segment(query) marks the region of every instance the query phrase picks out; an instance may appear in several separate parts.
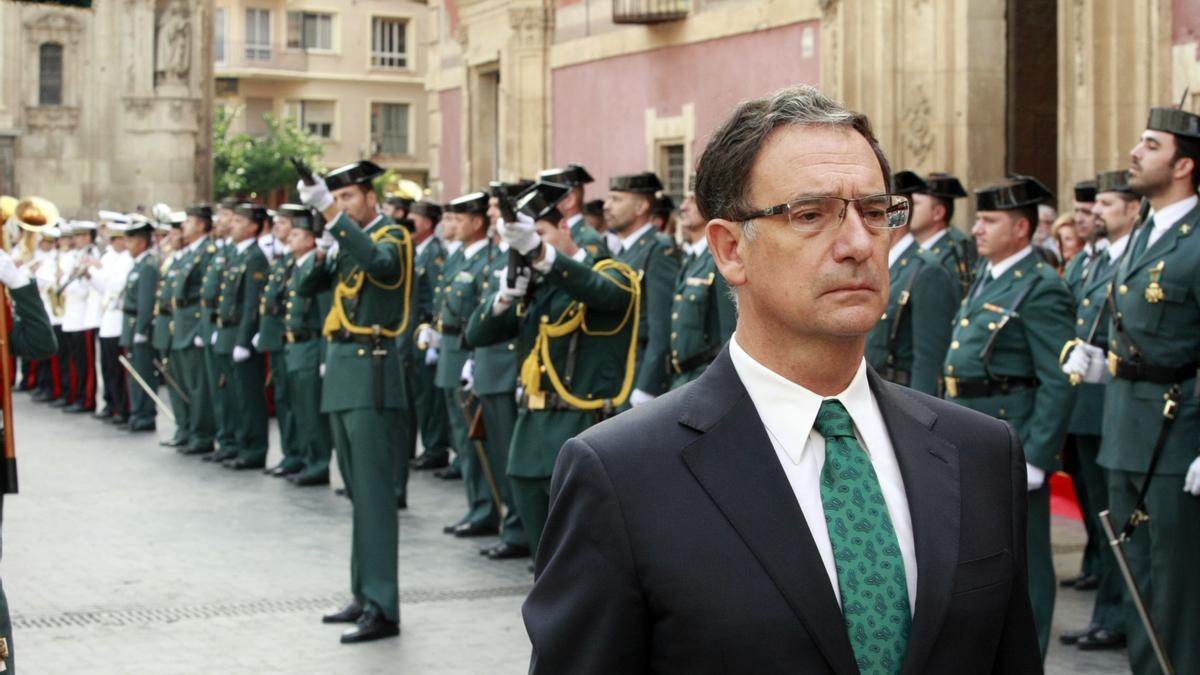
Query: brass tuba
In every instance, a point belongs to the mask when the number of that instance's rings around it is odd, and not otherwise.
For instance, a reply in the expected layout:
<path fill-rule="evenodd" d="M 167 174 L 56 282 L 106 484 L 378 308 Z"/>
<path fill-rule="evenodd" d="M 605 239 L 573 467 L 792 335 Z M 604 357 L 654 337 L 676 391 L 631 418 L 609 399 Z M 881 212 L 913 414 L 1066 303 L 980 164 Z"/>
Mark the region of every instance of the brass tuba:
<path fill-rule="evenodd" d="M 2 244 L 5 251 L 13 252 L 19 264 L 29 263 L 35 254 L 40 231 L 57 222 L 59 217 L 58 209 L 54 204 L 40 197 L 30 197 L 19 201 L 11 197 L 0 197 L 0 223 L 4 223 L 4 235 Z"/>
<path fill-rule="evenodd" d="M 28 231 L 37 233 L 48 227 L 55 225 L 60 219 L 59 211 L 53 203 L 41 197 L 32 196 L 22 199 L 16 206 L 13 215 L 17 220 L 20 227 Z"/>

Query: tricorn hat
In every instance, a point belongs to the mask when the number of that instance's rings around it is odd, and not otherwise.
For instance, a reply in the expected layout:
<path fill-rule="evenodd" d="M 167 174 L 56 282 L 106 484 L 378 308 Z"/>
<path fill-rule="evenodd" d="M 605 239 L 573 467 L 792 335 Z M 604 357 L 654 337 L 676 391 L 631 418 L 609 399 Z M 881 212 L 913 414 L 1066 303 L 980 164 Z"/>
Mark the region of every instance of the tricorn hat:
<path fill-rule="evenodd" d="M 1096 180 L 1096 193 L 1113 192 L 1132 193 L 1134 192 L 1128 181 L 1129 176 L 1127 170 L 1117 170 L 1098 173 Z"/>
<path fill-rule="evenodd" d="M 1074 187 L 1074 198 L 1076 202 L 1094 202 L 1097 192 L 1097 182 L 1093 180 L 1087 180 L 1077 183 Z"/>
<path fill-rule="evenodd" d="M 324 228 L 324 219 L 313 208 L 300 204 L 286 203 L 277 208 L 276 215 L 288 218 L 294 227 L 308 231 L 317 237 L 323 236 Z"/>
<path fill-rule="evenodd" d="M 958 179 L 950 174 L 942 172 L 934 172 L 927 175 L 925 178 L 928 188 L 925 192 L 934 197 L 947 200 L 951 200 L 967 197 L 967 193 Z"/>
<path fill-rule="evenodd" d="M 544 170 L 538 173 L 539 182 L 555 183 L 575 187 L 594 182 L 593 178 L 582 165 L 575 164 L 568 164 L 563 167 Z"/>
<path fill-rule="evenodd" d="M 326 185 L 330 192 L 352 185 L 361 184 L 370 185 L 373 180 L 386 172 L 380 166 L 368 160 L 361 160 L 340 167 L 326 174 L 324 178 Z"/>
<path fill-rule="evenodd" d="M 563 217 L 556 207 L 570 191 L 570 186 L 551 182 L 539 181 L 524 193 L 517 202 L 516 210 L 536 220 L 545 220 L 557 224 Z"/>
<path fill-rule="evenodd" d="M 1160 107 L 1151 108 L 1146 127 L 1147 129 L 1167 132 L 1179 136 L 1200 140 L 1200 116 L 1176 108 Z"/>
<path fill-rule="evenodd" d="M 489 203 L 489 195 L 484 192 L 476 192 L 461 196 L 451 201 L 448 205 L 451 212 L 457 213 L 477 215 L 482 215 L 486 214 Z"/>
<path fill-rule="evenodd" d="M 926 180 L 913 171 L 904 170 L 894 173 L 892 181 L 893 185 L 892 191 L 897 194 L 909 195 L 928 192 L 929 186 Z"/>
<path fill-rule="evenodd" d="M 414 214 L 421 215 L 428 218 L 435 223 L 441 219 L 442 213 L 442 207 L 432 202 L 422 200 L 413 204 L 409 211 L 410 215 Z"/>
<path fill-rule="evenodd" d="M 1012 175 L 1007 182 L 983 188 L 975 191 L 977 211 L 989 211 L 1008 210 L 1037 205 L 1052 200 L 1055 196 L 1046 186 L 1034 177 L 1018 175 Z"/>
<path fill-rule="evenodd" d="M 655 173 L 647 171 L 642 173 L 620 176 L 615 176 L 610 179 L 610 191 L 638 193 L 654 195 L 663 189 L 661 182 Z"/>

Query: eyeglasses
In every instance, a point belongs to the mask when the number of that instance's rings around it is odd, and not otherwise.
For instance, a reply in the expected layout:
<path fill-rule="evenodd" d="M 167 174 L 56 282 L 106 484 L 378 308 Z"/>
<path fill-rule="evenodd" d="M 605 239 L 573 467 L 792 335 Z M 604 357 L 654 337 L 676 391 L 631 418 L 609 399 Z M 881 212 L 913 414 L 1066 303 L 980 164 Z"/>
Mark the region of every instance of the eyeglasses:
<path fill-rule="evenodd" d="M 835 229 L 843 223 L 850 204 L 854 205 L 865 225 L 875 229 L 897 229 L 907 224 L 912 205 L 906 195 L 894 194 L 878 194 L 855 199 L 849 199 L 833 196 L 803 198 L 757 211 L 738 219 L 744 223 L 759 218 L 786 214 L 790 225 L 802 231 L 811 232 Z"/>

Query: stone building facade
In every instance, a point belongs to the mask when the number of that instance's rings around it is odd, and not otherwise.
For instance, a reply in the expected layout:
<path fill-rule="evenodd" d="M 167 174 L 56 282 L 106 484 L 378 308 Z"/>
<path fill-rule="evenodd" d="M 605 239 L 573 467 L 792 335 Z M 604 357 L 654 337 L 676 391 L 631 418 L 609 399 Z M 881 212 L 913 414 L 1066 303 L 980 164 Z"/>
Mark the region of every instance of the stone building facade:
<path fill-rule="evenodd" d="M 65 217 L 92 217 L 99 208 L 128 210 L 162 201 L 178 208 L 211 192 L 211 40 L 212 0 L 97 0 L 89 10 L 43 4 L 0 2 L 0 194 L 44 196 L 57 204 Z"/>
<path fill-rule="evenodd" d="M 585 164 L 597 179 L 588 197 L 604 195 L 609 175 L 652 169 L 677 193 L 714 127 L 736 102 L 790 84 L 809 83 L 870 116 L 894 166 L 923 172 L 950 171 L 974 188 L 1003 179 L 1008 171 L 1035 174 L 1068 196 L 1070 185 L 1104 170 L 1124 167 L 1150 106 L 1175 104 L 1190 85 L 1188 108 L 1200 112 L 1200 6 L 1192 0 L 678 0 L 431 0 L 428 22 L 431 187 L 445 199 L 482 186 L 491 178 L 531 177 L 539 168 L 573 161 Z M 963 227 L 971 214 L 955 216 Z"/>

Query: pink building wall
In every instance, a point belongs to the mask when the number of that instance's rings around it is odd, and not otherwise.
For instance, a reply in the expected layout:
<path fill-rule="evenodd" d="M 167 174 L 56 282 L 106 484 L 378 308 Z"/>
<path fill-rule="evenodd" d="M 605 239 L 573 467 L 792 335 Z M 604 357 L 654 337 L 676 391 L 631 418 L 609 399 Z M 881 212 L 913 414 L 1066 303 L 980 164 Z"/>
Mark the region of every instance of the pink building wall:
<path fill-rule="evenodd" d="M 438 151 L 439 155 L 440 179 L 442 184 L 441 195 L 435 195 L 435 199 L 446 201 L 461 194 L 463 152 L 462 151 L 462 95 L 460 87 L 439 92 L 440 109 L 442 120 L 442 129 L 441 144 Z"/>
<path fill-rule="evenodd" d="M 691 150 L 693 162 L 698 159 L 711 132 L 740 100 L 766 94 L 792 84 L 819 84 L 819 21 L 811 21 L 708 41 L 616 57 L 555 69 L 552 74 L 553 108 L 552 158 L 556 167 L 572 161 L 584 165 L 596 179 L 588 194 L 589 198 L 606 195 L 609 176 L 647 171 L 646 110 L 654 108 L 659 118 L 678 116 L 684 104 L 693 103 L 695 111 L 695 142 Z M 807 58 L 802 55 L 802 38 L 805 28 L 811 29 L 812 50 Z"/>

